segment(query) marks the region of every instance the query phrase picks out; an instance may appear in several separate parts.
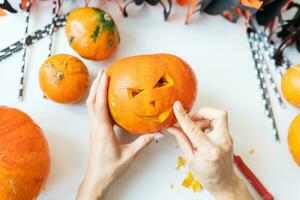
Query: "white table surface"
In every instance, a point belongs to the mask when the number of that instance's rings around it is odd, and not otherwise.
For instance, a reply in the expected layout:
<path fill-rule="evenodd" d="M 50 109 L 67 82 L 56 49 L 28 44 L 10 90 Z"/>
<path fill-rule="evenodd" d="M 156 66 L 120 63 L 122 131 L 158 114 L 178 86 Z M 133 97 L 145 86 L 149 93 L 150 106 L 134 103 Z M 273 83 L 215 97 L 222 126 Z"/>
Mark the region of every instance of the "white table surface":
<path fill-rule="evenodd" d="M 176 8 L 173 12 L 168 23 L 164 22 L 161 8 L 146 7 L 135 10 L 130 18 L 124 19 L 117 8 L 112 2 L 100 7 L 110 11 L 119 27 L 121 38 L 121 44 L 120 48 L 115 56 L 103 62 L 93 62 L 82 59 L 87 65 L 93 79 L 99 69 L 106 69 L 110 63 L 120 58 L 132 55 L 162 52 L 171 53 L 181 57 L 189 63 L 195 72 L 199 82 L 199 88 L 198 95 L 194 110 L 202 106 L 211 106 L 228 110 L 230 117 L 230 127 L 235 143 L 235 152 L 243 157 L 247 164 L 276 198 L 282 200 L 300 200 L 300 170 L 296 165 L 289 153 L 286 140 L 288 126 L 299 110 L 290 106 L 285 109 L 280 108 L 274 97 L 272 98 L 281 138 L 281 143 L 276 142 L 272 135 L 271 124 L 265 116 L 255 76 L 253 63 L 246 35 L 243 20 L 236 24 L 229 23 L 221 17 L 203 16 L 194 16 L 189 26 L 183 24 L 185 10 Z M 21 52 L 0 63 L 0 104 L 19 108 L 29 114 L 43 129 L 50 145 L 52 163 L 50 176 L 45 190 L 38 199 L 47 200 L 62 199 L 67 200 L 75 198 L 76 192 L 85 171 L 88 149 L 88 128 L 89 124 L 84 101 L 74 105 L 60 105 L 43 99 L 38 82 L 38 71 L 40 66 L 46 58 L 48 53 L 48 39 L 44 39 L 29 48 L 28 66 L 25 95 L 25 101 L 20 104 L 17 100 L 21 62 Z M 175 140 L 167 134 L 158 144 L 152 144 L 141 154 L 131 167 L 110 189 L 107 198 L 109 200 L 162 200 L 167 199 L 178 200 L 189 199 L 187 200 L 212 199 L 206 190 L 197 194 L 180 186 L 187 170 L 183 169 L 179 171 L 175 170 L 177 157 L 183 153 L 176 146 Z M 0 18 L 0 45 L 1 49 L 21 38 L 24 31 L 24 16 L 20 14 Z M 30 24 L 30 32 L 50 22 L 51 2 L 39 2 L 33 10 Z M 62 28 L 55 37 L 54 53 L 62 53 L 77 54 L 69 46 Z M 292 48 L 288 54 L 293 63 L 300 63 L 300 56 Z M 66 1 L 65 11 L 83 4 Z M 252 148 L 256 150 L 254 154 L 247 153 Z M 123 138 L 127 139 L 131 136 L 122 134 Z M 170 189 L 169 184 L 173 184 L 176 188 Z"/>

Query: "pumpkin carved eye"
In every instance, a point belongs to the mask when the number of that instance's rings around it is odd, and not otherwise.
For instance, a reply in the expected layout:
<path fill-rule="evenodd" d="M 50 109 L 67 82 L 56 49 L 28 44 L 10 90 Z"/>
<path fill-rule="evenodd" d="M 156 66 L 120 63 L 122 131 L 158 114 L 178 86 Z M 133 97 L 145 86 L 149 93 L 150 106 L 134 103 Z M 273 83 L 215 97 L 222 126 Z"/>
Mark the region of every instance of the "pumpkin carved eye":
<path fill-rule="evenodd" d="M 130 88 L 127 89 L 128 95 L 130 98 L 133 98 L 143 91 L 142 89 Z"/>
<path fill-rule="evenodd" d="M 154 87 L 155 88 L 161 87 L 169 85 L 173 85 L 173 81 L 171 77 L 167 74 L 166 74 L 162 76 L 158 81 Z"/>

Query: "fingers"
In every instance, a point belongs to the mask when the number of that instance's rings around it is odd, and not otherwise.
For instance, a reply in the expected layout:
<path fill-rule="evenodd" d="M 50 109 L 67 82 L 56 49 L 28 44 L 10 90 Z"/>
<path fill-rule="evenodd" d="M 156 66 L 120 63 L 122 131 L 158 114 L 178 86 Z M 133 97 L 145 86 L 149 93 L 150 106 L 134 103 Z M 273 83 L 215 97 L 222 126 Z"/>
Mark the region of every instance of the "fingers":
<path fill-rule="evenodd" d="M 211 145 L 211 143 L 209 139 L 192 120 L 191 120 L 179 101 L 176 101 L 174 105 L 174 112 L 178 122 L 182 129 L 188 137 L 194 146 L 198 147 L 202 146 L 206 147 L 209 145 Z"/>
<path fill-rule="evenodd" d="M 97 77 L 95 79 L 92 84 L 89 95 L 86 101 L 86 103 L 88 110 L 90 114 L 94 111 L 94 107 L 96 99 L 98 87 L 100 85 L 100 81 L 102 76 L 103 70 L 99 70 Z"/>
<path fill-rule="evenodd" d="M 210 139 L 215 143 L 220 144 L 223 146 L 228 144 L 232 144 L 232 140 L 228 129 L 228 116 L 227 112 L 222 110 L 206 107 L 201 109 L 194 115 L 199 118 L 211 120 L 211 125 L 213 129 L 213 134 L 209 134 Z"/>
<path fill-rule="evenodd" d="M 228 127 L 228 116 L 227 112 L 222 110 L 206 107 L 205 108 L 201 108 L 195 115 L 195 117 L 201 117 L 212 121 L 212 125 L 213 125 L 215 129 L 217 125 L 218 126 Z"/>
<path fill-rule="evenodd" d="M 107 95 L 108 85 L 109 79 L 106 73 L 107 72 L 103 72 L 101 78 L 100 83 L 97 89 L 97 93 L 95 102 L 97 115 L 102 118 L 109 120 L 107 99 Z"/>
<path fill-rule="evenodd" d="M 198 120 L 197 120 L 192 116 L 191 118 L 200 129 L 202 132 L 205 132 L 206 130 L 211 128 L 211 121 L 209 120 L 204 119 Z"/>
<path fill-rule="evenodd" d="M 125 156 L 130 159 L 134 158 L 135 157 L 147 146 L 154 140 L 156 140 L 162 137 L 163 137 L 163 135 L 159 133 L 157 134 L 146 134 L 139 137 L 134 141 L 130 144 L 128 146 L 127 154 L 129 155 Z"/>
<path fill-rule="evenodd" d="M 183 131 L 176 127 L 171 127 L 166 130 L 168 131 L 176 138 L 177 142 L 184 153 L 186 159 L 190 159 L 192 158 L 194 153 L 193 146 L 188 138 Z"/>

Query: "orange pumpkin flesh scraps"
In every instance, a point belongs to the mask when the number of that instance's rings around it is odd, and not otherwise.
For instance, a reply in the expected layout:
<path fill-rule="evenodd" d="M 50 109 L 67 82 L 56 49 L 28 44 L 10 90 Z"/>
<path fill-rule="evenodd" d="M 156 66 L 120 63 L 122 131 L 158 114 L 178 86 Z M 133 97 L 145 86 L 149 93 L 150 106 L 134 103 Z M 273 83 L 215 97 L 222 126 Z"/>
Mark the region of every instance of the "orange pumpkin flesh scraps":
<path fill-rule="evenodd" d="M 66 35 L 69 41 L 70 46 L 81 56 L 85 58 L 97 61 L 105 59 L 109 57 L 114 54 L 118 47 L 120 42 L 119 33 L 117 27 L 114 22 L 111 16 L 107 13 L 97 8 L 92 8 L 87 7 L 83 8 L 79 8 L 74 10 L 68 15 L 66 24 L 65 29 Z"/>
<path fill-rule="evenodd" d="M 281 86 L 283 94 L 287 101 L 293 105 L 300 108 L 300 65 L 297 65 L 297 66 L 290 68 L 286 71 L 282 79 Z"/>
<path fill-rule="evenodd" d="M 89 76 L 88 71 L 84 63 L 77 58 L 73 56 L 65 54 L 59 54 L 48 58 L 43 64 L 40 69 L 39 74 L 39 78 L 40 86 L 45 95 L 50 99 L 58 103 L 73 103 L 79 101 L 86 93 L 88 88 L 89 80 Z"/>
<path fill-rule="evenodd" d="M 291 124 L 289 128 L 288 137 L 288 143 L 289 149 L 295 161 L 298 165 L 300 168 L 300 113 L 293 121 Z"/>
<path fill-rule="evenodd" d="M 46 139 L 43 135 L 42 130 L 33 122 L 31 118 L 24 113 L 16 109 L 0 106 L 0 199 L 3 200 L 9 199 L 14 200 L 29 200 L 36 199 L 40 191 L 44 188 L 50 169 L 50 156 L 48 146 Z"/>
<path fill-rule="evenodd" d="M 159 131 L 175 123 L 176 119 L 173 112 L 172 107 L 175 101 L 179 100 L 187 111 L 190 111 L 196 96 L 196 80 L 192 70 L 186 62 L 176 56 L 168 54 L 155 54 L 151 55 L 144 55 L 128 57 L 115 62 L 108 69 L 108 74 L 110 77 L 110 81 L 108 93 L 108 102 L 111 115 L 114 121 L 120 126 L 126 130 L 133 133 L 140 134 L 155 132 Z"/>

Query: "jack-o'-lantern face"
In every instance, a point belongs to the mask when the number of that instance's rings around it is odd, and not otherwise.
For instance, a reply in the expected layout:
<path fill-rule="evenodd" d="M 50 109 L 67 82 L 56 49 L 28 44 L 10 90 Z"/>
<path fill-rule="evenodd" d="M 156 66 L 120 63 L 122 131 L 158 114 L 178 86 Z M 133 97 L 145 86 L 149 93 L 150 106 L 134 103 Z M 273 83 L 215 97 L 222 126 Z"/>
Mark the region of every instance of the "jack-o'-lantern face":
<path fill-rule="evenodd" d="M 135 56 L 122 59 L 114 63 L 109 67 L 108 72 L 110 79 L 108 98 L 110 112 L 112 117 L 117 124 L 127 130 L 134 133 L 140 134 L 158 131 L 169 126 L 175 122 L 175 117 L 172 108 L 175 101 L 177 100 L 181 101 L 185 108 L 189 111 L 194 101 L 196 94 L 196 81 L 193 73 L 190 67 L 182 60 L 175 56 L 167 54 L 156 54 L 152 55 Z"/>

